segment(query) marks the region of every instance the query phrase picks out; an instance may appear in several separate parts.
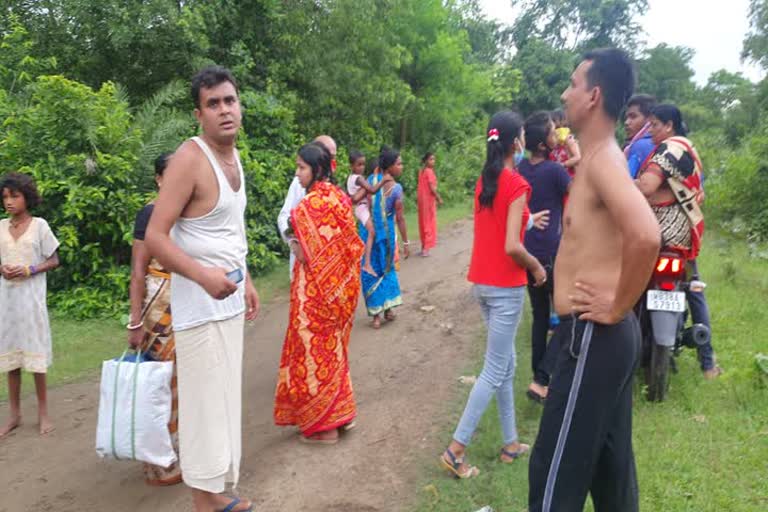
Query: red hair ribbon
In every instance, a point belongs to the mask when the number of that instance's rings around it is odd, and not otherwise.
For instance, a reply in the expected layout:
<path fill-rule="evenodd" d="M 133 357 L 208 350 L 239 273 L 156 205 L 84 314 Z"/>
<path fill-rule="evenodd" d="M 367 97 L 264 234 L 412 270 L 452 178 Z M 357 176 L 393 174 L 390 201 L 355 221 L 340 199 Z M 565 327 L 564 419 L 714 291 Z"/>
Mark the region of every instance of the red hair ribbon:
<path fill-rule="evenodd" d="M 498 129 L 494 128 L 493 128 L 489 130 L 488 135 L 487 141 L 489 142 L 491 141 L 495 141 L 499 140 L 499 136 L 500 134 Z"/>

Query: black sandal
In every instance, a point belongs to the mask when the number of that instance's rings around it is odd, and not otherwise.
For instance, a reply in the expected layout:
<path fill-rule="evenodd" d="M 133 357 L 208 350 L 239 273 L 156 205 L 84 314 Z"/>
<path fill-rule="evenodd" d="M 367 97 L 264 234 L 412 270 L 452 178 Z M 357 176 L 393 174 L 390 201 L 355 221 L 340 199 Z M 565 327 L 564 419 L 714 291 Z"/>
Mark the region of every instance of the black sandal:
<path fill-rule="evenodd" d="M 545 396 L 540 395 L 529 388 L 526 392 L 526 396 L 531 400 L 539 404 L 544 404 L 546 400 Z"/>

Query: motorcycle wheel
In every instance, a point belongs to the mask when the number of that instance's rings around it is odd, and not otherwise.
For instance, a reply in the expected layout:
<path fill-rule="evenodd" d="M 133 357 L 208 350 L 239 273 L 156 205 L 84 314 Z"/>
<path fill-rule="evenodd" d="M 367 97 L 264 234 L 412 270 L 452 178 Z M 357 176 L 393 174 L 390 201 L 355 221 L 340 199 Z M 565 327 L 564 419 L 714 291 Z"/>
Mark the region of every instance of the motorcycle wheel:
<path fill-rule="evenodd" d="M 654 343 L 651 347 L 650 363 L 647 369 L 647 400 L 654 402 L 661 402 L 665 400 L 669 385 L 669 379 L 671 355 L 671 347 L 662 346 Z"/>

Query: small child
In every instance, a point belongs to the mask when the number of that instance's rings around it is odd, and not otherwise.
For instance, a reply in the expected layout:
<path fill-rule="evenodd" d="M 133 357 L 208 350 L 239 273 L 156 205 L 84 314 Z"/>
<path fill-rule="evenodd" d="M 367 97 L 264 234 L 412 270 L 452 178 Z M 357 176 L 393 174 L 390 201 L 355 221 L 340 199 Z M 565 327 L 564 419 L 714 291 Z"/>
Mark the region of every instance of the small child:
<path fill-rule="evenodd" d="M 366 165 L 366 159 L 364 155 L 358 151 L 354 151 L 350 153 L 349 159 L 351 171 L 347 181 L 347 191 L 350 196 L 355 207 L 354 212 L 355 216 L 368 232 L 365 248 L 365 258 L 362 270 L 372 275 L 378 275 L 371 265 L 371 256 L 373 243 L 375 239 L 375 232 L 371 218 L 368 195 L 377 193 L 383 185 L 384 179 L 375 186 L 371 185 L 364 177 L 364 173 Z"/>
<path fill-rule="evenodd" d="M 581 159 L 580 150 L 577 142 L 566 122 L 565 115 L 562 110 L 556 110 L 551 113 L 551 117 L 555 125 L 558 144 L 552 151 L 551 155 L 551 159 L 560 163 L 565 167 L 572 179 L 575 174 L 575 168 Z"/>
<path fill-rule="evenodd" d="M 21 379 L 21 368 L 33 373 L 37 393 L 40 436 L 48 434 L 55 429 L 47 412 L 46 372 L 52 361 L 52 348 L 50 328 L 46 303 L 46 272 L 59 266 L 58 249 L 59 243 L 45 220 L 31 215 L 28 210 L 41 203 L 34 180 L 26 174 L 12 173 L 4 177 L 0 183 L 4 208 L 10 217 L 0 221 L 0 302 L 3 312 L 0 316 L 0 372 L 8 372 L 10 419 L 0 430 L 1 439 L 21 425 L 20 399 Z"/>

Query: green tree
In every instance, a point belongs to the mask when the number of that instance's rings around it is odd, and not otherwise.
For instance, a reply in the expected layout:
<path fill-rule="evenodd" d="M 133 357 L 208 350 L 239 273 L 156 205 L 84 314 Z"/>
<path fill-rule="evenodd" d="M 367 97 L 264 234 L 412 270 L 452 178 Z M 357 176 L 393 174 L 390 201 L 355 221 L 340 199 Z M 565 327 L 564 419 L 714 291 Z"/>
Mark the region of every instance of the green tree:
<path fill-rule="evenodd" d="M 141 101 L 149 97 L 167 83 L 179 77 L 189 77 L 205 58 L 209 46 L 204 19 L 185 2 L 169 0 L 106 0 L 98 2 L 87 0 L 0 0 L 0 31 L 5 32 L 11 15 L 23 20 L 34 42 L 34 57 L 55 57 L 61 70 L 69 77 L 96 88 L 108 81 L 120 83 L 127 88 L 132 98 Z"/>
<path fill-rule="evenodd" d="M 680 46 L 672 46 L 662 43 L 645 51 L 637 62 L 638 82 L 638 92 L 654 95 L 660 102 L 668 102 L 683 103 L 693 96 L 695 89 L 695 85 L 692 81 L 694 73 L 690 63 L 695 53 L 692 49 Z"/>
<path fill-rule="evenodd" d="M 741 55 L 742 59 L 748 60 L 760 65 L 763 69 L 768 69 L 768 1 L 764 0 L 750 0 L 749 17 L 749 30 L 745 36 Z"/>
<path fill-rule="evenodd" d="M 561 104 L 560 97 L 562 93 L 568 86 L 573 68 L 577 58 L 576 54 L 569 51 L 556 49 L 543 39 L 532 39 L 515 54 L 508 66 L 519 71 L 521 75 L 521 86 L 518 94 L 514 102 L 517 108 L 525 115 L 529 115 L 535 111 L 544 109 L 549 110 L 559 108 Z"/>
<path fill-rule="evenodd" d="M 524 0 L 521 4 L 521 13 L 512 30 L 512 38 L 517 48 L 522 49 L 529 40 L 544 40 L 557 49 L 578 50 L 599 47 L 620 47 L 634 53 L 643 31 L 635 19 L 649 8 L 646 0 Z"/>
<path fill-rule="evenodd" d="M 761 122 L 760 116 L 761 112 L 757 92 L 757 87 L 740 73 L 732 73 L 725 70 L 719 70 L 710 76 L 706 85 L 700 89 L 695 102 L 703 106 L 710 116 L 706 123 L 701 123 L 698 127 L 711 130 L 715 128 L 721 130 L 728 144 L 732 146 L 738 146 L 749 132 Z"/>

